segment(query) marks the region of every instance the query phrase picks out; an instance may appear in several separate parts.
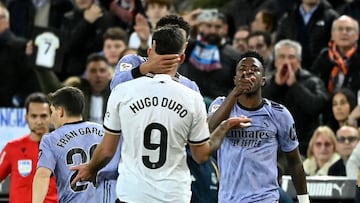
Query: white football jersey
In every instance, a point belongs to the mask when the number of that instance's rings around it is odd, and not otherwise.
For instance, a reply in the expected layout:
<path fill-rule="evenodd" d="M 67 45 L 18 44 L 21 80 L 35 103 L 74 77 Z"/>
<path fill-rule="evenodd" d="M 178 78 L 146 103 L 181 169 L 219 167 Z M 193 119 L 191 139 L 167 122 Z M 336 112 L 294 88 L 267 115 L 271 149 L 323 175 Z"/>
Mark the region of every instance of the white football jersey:
<path fill-rule="evenodd" d="M 104 129 L 111 133 L 121 133 L 123 140 L 117 188 L 117 194 L 120 200 L 126 202 L 190 202 L 191 194 L 191 184 L 190 173 L 186 161 L 186 144 L 202 144 L 208 141 L 210 133 L 208 128 L 206 110 L 202 96 L 198 93 L 173 80 L 169 75 L 155 75 L 154 78 L 143 77 L 117 85 L 110 95 L 107 106 L 107 111 L 104 120 Z"/>
<path fill-rule="evenodd" d="M 60 41 L 58 37 L 52 33 L 50 32 L 45 32 L 35 38 L 35 45 L 38 47 L 36 59 L 36 65 L 42 66 L 45 67 L 50 68 L 54 67 L 55 63 L 56 51 L 56 49 L 58 49 L 60 45 Z"/>

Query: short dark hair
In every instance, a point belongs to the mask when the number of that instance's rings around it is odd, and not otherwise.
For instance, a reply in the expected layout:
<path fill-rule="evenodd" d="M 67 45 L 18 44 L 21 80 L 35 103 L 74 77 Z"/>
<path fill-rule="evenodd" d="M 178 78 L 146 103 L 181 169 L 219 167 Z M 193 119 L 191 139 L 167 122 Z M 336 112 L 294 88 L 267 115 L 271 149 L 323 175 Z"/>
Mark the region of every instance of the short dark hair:
<path fill-rule="evenodd" d="M 111 27 L 107 29 L 103 35 L 103 41 L 108 40 L 106 39 L 117 40 L 121 40 L 125 42 L 127 45 L 128 39 L 128 35 L 125 30 L 119 27 Z"/>
<path fill-rule="evenodd" d="M 190 26 L 183 18 L 183 17 L 172 14 L 170 15 L 168 15 L 161 18 L 160 19 L 156 24 L 156 29 L 157 29 L 164 26 L 169 25 L 175 25 L 184 30 L 185 30 L 186 34 L 186 38 L 189 38 L 190 32 Z"/>
<path fill-rule="evenodd" d="M 53 93 L 49 93 L 48 95 L 48 99 L 49 99 L 51 105 L 55 107 L 60 107 L 60 106 L 64 108 L 67 115 L 71 117 L 72 116 L 77 116 L 82 115 L 84 109 L 85 103 L 84 95 L 82 91 L 80 89 L 73 87 L 64 87 L 59 89 Z"/>
<path fill-rule="evenodd" d="M 39 92 L 35 92 L 33 93 L 32 93 L 26 97 L 25 102 L 26 113 L 28 113 L 29 109 L 30 103 L 45 103 L 49 104 L 49 101 L 44 93 Z"/>
<path fill-rule="evenodd" d="M 86 66 L 90 63 L 92 62 L 103 61 L 106 63 L 108 63 L 107 59 L 105 58 L 106 57 L 98 53 L 92 53 L 88 55 L 86 62 Z"/>
<path fill-rule="evenodd" d="M 267 47 L 270 47 L 272 44 L 271 36 L 269 32 L 263 31 L 253 31 L 255 32 L 251 32 L 247 38 L 247 41 L 249 41 L 249 39 L 257 36 L 262 36 L 264 39 L 264 41 Z"/>
<path fill-rule="evenodd" d="M 261 55 L 254 51 L 248 51 L 243 54 L 241 56 L 239 61 L 243 59 L 244 58 L 252 57 L 255 58 L 260 61 L 261 64 L 264 65 L 264 60 Z"/>
<path fill-rule="evenodd" d="M 172 26 L 168 25 L 160 28 L 154 31 L 152 38 L 156 43 L 156 53 L 161 55 L 166 54 L 177 54 L 182 52 L 184 48 L 185 40 L 185 39 L 179 28 L 176 26 Z"/>

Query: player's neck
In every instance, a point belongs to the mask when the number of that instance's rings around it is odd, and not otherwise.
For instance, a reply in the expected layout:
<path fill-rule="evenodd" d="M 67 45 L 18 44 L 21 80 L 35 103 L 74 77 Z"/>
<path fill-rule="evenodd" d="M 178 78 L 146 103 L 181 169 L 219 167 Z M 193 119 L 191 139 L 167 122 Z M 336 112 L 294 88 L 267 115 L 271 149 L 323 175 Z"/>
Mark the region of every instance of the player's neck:
<path fill-rule="evenodd" d="M 67 123 L 73 123 L 78 122 L 83 120 L 83 118 L 80 114 L 80 116 L 64 117 L 62 121 L 62 125 L 61 126 Z"/>
<path fill-rule="evenodd" d="M 259 107 L 262 103 L 263 101 L 263 97 L 262 99 L 261 95 L 255 94 L 246 94 L 239 96 L 237 101 L 243 106 L 250 109 L 251 108 L 255 108 Z"/>

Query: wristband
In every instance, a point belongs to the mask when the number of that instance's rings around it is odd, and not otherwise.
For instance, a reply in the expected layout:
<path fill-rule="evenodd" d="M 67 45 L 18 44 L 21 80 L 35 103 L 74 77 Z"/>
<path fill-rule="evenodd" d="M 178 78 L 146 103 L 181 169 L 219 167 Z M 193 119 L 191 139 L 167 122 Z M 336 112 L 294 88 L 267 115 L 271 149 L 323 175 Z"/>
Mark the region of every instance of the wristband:
<path fill-rule="evenodd" d="M 310 203 L 309 195 L 307 194 L 303 194 L 301 195 L 297 195 L 298 202 L 301 203 Z"/>

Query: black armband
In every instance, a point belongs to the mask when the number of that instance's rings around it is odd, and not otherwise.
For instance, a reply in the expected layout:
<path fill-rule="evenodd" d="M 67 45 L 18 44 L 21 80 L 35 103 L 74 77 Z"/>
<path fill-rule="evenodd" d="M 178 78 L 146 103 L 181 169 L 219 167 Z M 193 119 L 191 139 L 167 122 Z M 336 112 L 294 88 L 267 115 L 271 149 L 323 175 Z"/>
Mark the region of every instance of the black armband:
<path fill-rule="evenodd" d="M 140 70 L 140 66 L 138 66 L 134 68 L 131 70 L 132 75 L 134 79 L 137 78 L 141 77 L 142 76 L 144 75 L 142 74 L 141 74 Z"/>

